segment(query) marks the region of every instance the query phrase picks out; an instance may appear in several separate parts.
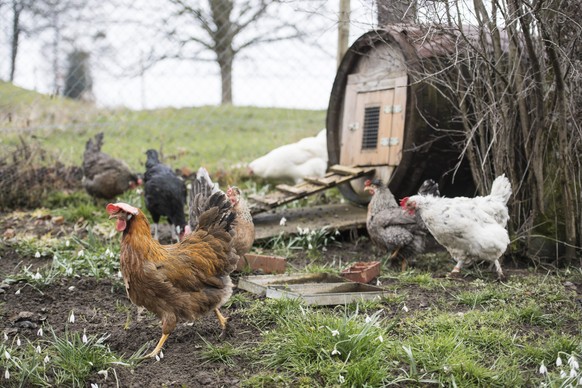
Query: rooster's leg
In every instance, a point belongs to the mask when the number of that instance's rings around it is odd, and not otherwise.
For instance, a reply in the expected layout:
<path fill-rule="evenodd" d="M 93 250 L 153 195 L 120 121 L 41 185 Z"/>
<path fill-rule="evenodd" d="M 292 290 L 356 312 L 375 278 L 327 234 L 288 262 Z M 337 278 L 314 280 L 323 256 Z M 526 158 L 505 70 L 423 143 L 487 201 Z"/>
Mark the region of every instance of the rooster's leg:
<path fill-rule="evenodd" d="M 390 257 L 390 259 L 394 259 L 398 254 L 401 247 L 397 247 L 399 248 L 396 248 L 396 250 L 394 250 Z"/>
<path fill-rule="evenodd" d="M 169 334 L 167 334 L 163 333 L 157 345 L 153 351 L 144 357 L 145 358 L 151 358 L 157 356 L 160 351 L 163 345 L 169 336 Z"/>
<path fill-rule="evenodd" d="M 504 279 L 505 277 L 505 275 L 504 275 L 500 264 L 498 260 L 495 260 L 494 264 L 495 264 L 497 274 L 499 279 Z"/>
<path fill-rule="evenodd" d="M 156 241 L 159 240 L 158 231 L 158 224 L 156 223 L 154 223 L 154 237 L 153 237 Z"/>
<path fill-rule="evenodd" d="M 178 241 L 178 235 L 177 235 L 175 226 L 171 224 L 171 235 L 172 241 Z"/>
<path fill-rule="evenodd" d="M 462 267 L 463 263 L 463 260 L 458 260 L 457 263 L 448 276 L 452 278 L 455 278 L 460 276 L 460 271 Z"/>
<path fill-rule="evenodd" d="M 403 256 L 401 264 L 401 272 L 404 272 L 406 270 L 407 266 L 407 261 Z"/>
<path fill-rule="evenodd" d="M 222 329 L 220 336 L 221 339 L 225 337 L 226 335 L 226 330 L 227 318 L 224 317 L 221 313 L 217 307 L 214 311 L 221 327 Z"/>

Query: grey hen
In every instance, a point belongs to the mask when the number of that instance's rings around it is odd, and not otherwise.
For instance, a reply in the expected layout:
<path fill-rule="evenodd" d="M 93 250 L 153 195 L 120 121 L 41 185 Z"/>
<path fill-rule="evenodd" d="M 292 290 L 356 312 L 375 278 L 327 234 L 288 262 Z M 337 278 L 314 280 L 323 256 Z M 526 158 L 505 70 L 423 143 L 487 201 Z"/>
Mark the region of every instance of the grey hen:
<path fill-rule="evenodd" d="M 84 153 L 82 168 L 83 170 L 83 178 L 82 185 L 89 194 L 95 198 L 112 199 L 126 191 L 134 188 L 141 184 L 141 180 L 135 173 L 131 172 L 130 168 L 124 161 L 112 157 L 100 150 L 103 144 L 103 131 L 87 141 Z"/>
<path fill-rule="evenodd" d="M 366 224 L 369 236 L 374 244 L 390 253 L 390 260 L 399 257 L 401 261 L 401 269 L 405 271 L 408 258 L 412 258 L 424 251 L 427 237 L 427 229 L 420 218 L 402 211 L 399 205 L 388 187 L 379 180 L 366 180 L 364 190 L 369 192 L 373 195 L 369 204 Z M 418 191 L 423 195 L 438 195 L 438 186 L 433 180 L 426 180 Z"/>

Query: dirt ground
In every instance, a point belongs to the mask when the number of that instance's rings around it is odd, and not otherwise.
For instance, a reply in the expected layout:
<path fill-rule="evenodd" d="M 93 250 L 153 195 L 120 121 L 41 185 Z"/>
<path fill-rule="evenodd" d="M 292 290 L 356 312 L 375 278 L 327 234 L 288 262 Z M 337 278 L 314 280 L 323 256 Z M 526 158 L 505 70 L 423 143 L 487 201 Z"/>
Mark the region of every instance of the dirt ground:
<path fill-rule="evenodd" d="M 65 330 L 81 332 L 85 330 L 88 335 L 107 335 L 106 344 L 117 354 L 131 355 L 148 341 L 151 350 L 161 335 L 161 331 L 158 319 L 149 313 L 143 313 L 138 318 L 137 310 L 127 298 L 121 279 L 68 278 L 62 280 L 46 289 L 39 290 L 23 282 L 0 285 L 1 317 L 0 329 L 10 337 L 16 335 L 34 340 L 39 327 L 44 323 L 49 325 L 59 334 Z M 203 338 L 214 345 L 226 341 L 236 347 L 251 349 L 257 346 L 259 339 L 258 332 L 235 305 L 222 312 L 230 318 L 227 339 L 219 340 L 220 328 L 213 314 L 189 325 L 179 325 L 166 342 L 161 360 L 145 360 L 134 370 L 124 367 L 116 367 L 116 376 L 109 375 L 106 381 L 102 375 L 95 374 L 90 381 L 102 387 L 176 387 L 180 386 L 197 387 L 238 387 L 241 382 L 261 370 L 261 366 L 247 354 L 236 356 L 233 365 L 201 361 L 201 353 L 204 348 Z M 340 265 L 356 260 L 372 260 L 380 258 L 380 253 L 372 250 L 364 232 L 353 231 L 337 237 L 340 241 L 329 246 L 317 263 Z M 0 280 L 19 272 L 23 266 L 29 265 L 33 268 L 48 264 L 47 258 L 22 257 L 7 244 L 0 252 Z M 403 285 L 408 296 L 406 303 L 410 309 L 424 309 L 430 306 L 433 294 L 414 285 Z M 0 229 L 17 228 L 27 228 L 41 236 L 51 227 L 48 223 L 14 225 L 0 220 Z M 304 253 L 299 252 L 289 263 L 291 267 L 300 268 L 311 262 Z M 74 232 L 60 225 L 59 230 L 52 233 L 64 235 Z M 449 268 L 435 268 L 434 276 L 444 276 Z M 76 318 L 74 323 L 67 322 L 72 310 Z M 232 278 L 236 283 L 240 274 L 235 273 Z M 508 273 L 517 274 L 518 270 L 507 269 Z M 248 293 L 249 298 L 259 297 Z M 236 289 L 235 293 L 246 291 Z"/>

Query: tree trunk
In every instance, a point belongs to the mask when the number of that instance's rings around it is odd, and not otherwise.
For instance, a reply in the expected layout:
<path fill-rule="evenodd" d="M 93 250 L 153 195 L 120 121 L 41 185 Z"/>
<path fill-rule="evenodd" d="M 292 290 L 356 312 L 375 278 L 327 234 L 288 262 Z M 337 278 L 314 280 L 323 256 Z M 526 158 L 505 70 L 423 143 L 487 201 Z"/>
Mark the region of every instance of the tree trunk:
<path fill-rule="evenodd" d="M 14 0 L 12 4 L 13 13 L 12 34 L 11 43 L 10 66 L 10 70 L 9 81 L 13 83 L 16 69 L 16 61 L 18 52 L 19 44 L 19 39 L 21 31 L 20 24 L 20 15 L 22 11 L 22 6 L 19 1 Z"/>
<path fill-rule="evenodd" d="M 230 105 L 233 103 L 232 90 L 232 71 L 234 56 L 227 51 L 220 56 L 218 60 L 219 65 L 220 69 L 221 79 L 221 105 Z"/>

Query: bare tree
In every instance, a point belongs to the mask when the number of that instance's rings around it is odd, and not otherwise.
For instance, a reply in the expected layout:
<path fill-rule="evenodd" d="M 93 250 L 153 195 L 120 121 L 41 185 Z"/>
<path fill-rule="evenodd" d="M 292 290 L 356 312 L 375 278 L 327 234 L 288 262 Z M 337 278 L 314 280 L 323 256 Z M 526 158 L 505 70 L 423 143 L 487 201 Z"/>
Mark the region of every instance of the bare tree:
<path fill-rule="evenodd" d="M 16 63 L 21 37 L 23 30 L 21 19 L 22 12 L 29 7 L 29 3 L 25 0 L 12 0 L 10 4 L 12 15 L 12 21 L 10 30 L 11 34 L 10 39 L 10 58 L 9 79 L 10 83 L 14 81 L 16 70 Z"/>
<path fill-rule="evenodd" d="M 285 0 L 257 0 L 253 1 L 233 0 L 166 0 L 174 6 L 174 11 L 165 24 L 171 26 L 167 33 L 169 37 L 177 46 L 173 52 L 166 52 L 161 55 L 155 54 L 150 55 L 150 63 L 155 63 L 160 60 L 172 58 L 199 61 L 215 61 L 220 68 L 221 86 L 222 90 L 221 97 L 222 104 L 231 104 L 233 100 L 232 91 L 232 81 L 233 63 L 237 55 L 246 49 L 262 44 L 291 39 L 299 38 L 305 35 L 305 31 L 300 31 L 288 18 L 277 15 L 278 8 Z M 208 58 L 207 52 L 213 53 L 213 58 Z"/>
<path fill-rule="evenodd" d="M 452 24 L 431 26 L 432 33 L 453 36 L 457 43 L 453 55 L 439 60 L 435 66 L 428 65 L 424 77 L 449 98 L 465 131 L 465 140 L 462 146 L 463 154 L 469 160 L 477 187 L 483 194 L 494 177 L 502 173 L 509 175 L 514 189 L 514 195 L 511 207 L 514 233 L 527 255 L 530 237 L 539 234 L 550 240 L 563 243 L 563 252 L 556 248 L 557 255 L 573 260 L 581 244 L 582 221 L 581 168 L 582 129 L 580 125 L 580 109 L 582 93 L 575 86 L 581 84 L 582 63 L 580 59 L 582 27 L 576 20 L 580 4 L 575 0 L 550 0 L 543 2 L 524 0 L 502 0 L 492 3 L 474 0 L 475 24 L 467 25 L 462 22 L 466 18 L 463 10 L 454 3 L 447 3 L 447 19 Z"/>
<path fill-rule="evenodd" d="M 378 22 L 379 27 L 389 24 L 400 23 L 415 23 L 417 15 L 416 5 L 416 1 L 404 0 L 374 0 L 376 3 Z"/>

